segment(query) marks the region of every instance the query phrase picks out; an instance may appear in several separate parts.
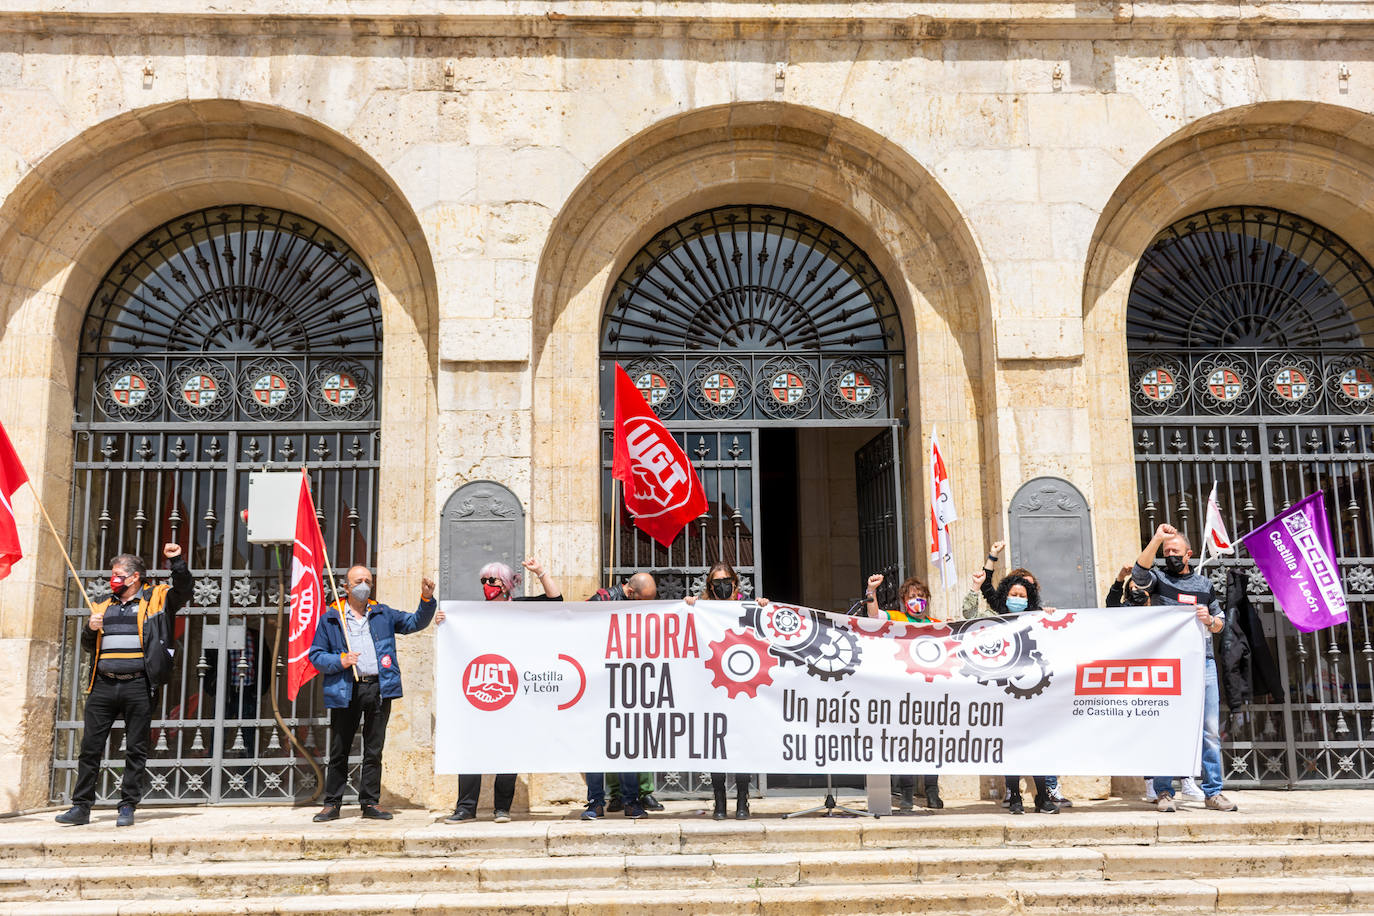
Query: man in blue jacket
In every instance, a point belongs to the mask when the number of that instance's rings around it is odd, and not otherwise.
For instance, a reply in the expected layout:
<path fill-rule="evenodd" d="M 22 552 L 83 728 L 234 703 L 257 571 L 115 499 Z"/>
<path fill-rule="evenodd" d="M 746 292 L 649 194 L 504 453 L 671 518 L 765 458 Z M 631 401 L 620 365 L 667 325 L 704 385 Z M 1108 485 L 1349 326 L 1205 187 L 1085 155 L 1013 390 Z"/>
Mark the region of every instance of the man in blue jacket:
<path fill-rule="evenodd" d="M 396 655 L 395 634 L 409 634 L 425 628 L 437 614 L 433 580 L 422 578 L 420 603 L 415 613 L 407 614 L 371 599 L 373 578 L 367 566 L 354 566 L 347 573 L 348 594 L 343 607 L 332 605 L 318 623 L 309 655 L 311 663 L 322 674 L 325 703 L 330 715 L 330 746 L 323 807 L 313 818 L 316 823 L 338 819 L 347 780 L 348 756 L 361 721 L 363 737 L 363 756 L 358 793 L 364 819 L 391 820 L 392 813 L 379 807 L 382 755 L 392 699 L 402 696 L 401 672 Z"/>

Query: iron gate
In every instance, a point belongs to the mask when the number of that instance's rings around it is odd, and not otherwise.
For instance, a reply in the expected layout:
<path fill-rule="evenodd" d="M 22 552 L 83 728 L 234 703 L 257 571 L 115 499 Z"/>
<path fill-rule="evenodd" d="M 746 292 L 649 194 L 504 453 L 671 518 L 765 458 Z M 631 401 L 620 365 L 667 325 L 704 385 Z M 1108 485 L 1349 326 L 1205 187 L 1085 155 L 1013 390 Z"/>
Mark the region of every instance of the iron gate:
<path fill-rule="evenodd" d="M 767 533 L 767 521 L 760 518 L 760 431 L 774 426 L 868 426 L 878 430 L 899 425 L 904 414 L 904 341 L 892 293 L 868 256 L 841 233 L 803 214 L 775 207 L 743 205 L 704 210 L 662 230 L 634 256 L 615 284 L 605 308 L 601 347 L 603 557 L 612 558 L 604 571 L 617 579 L 641 569 L 654 572 L 664 599 L 700 593 L 705 574 L 716 560 L 727 560 L 737 569 L 746 595 L 759 594 L 765 583 L 758 540 Z M 666 550 L 638 531 L 611 501 L 613 366 L 619 362 L 698 468 L 710 503 L 707 514 L 692 522 Z M 709 791 L 709 773 L 662 773 L 666 790 L 691 793 Z"/>
<path fill-rule="evenodd" d="M 93 601 L 109 597 L 108 562 L 116 553 L 133 552 L 148 560 L 153 579 L 164 577 L 160 549 L 165 541 L 181 544 L 193 577 L 193 597 L 178 619 L 175 670 L 154 711 L 147 803 L 288 801 L 313 794 L 314 772 L 282 738 L 271 716 L 272 671 L 283 717 L 312 755 L 327 748 L 327 720 L 317 678 L 291 703 L 287 702 L 282 654 L 273 657 L 284 555 L 247 543 L 243 520 L 248 472 L 269 467 L 308 467 L 318 516 L 338 574 L 354 563 L 374 564 L 379 446 L 380 310 L 371 274 L 340 238 L 302 217 L 266 208 L 231 206 L 191 213 L 155 230 L 119 259 L 99 287 L 84 324 L 77 387 L 71 525 L 71 553 Z M 65 801 L 74 782 L 90 659 L 79 652 L 79 630 L 87 619 L 83 600 L 67 583 L 51 798 Z M 97 798 L 116 799 L 123 761 L 123 723 L 110 732 Z"/>
<path fill-rule="evenodd" d="M 1136 463 L 1142 539 L 1167 520 L 1200 545 L 1208 494 L 1214 481 L 1229 532 L 1237 538 L 1316 489 L 1324 490 L 1350 614 L 1349 624 L 1312 634 L 1299 633 L 1274 606 L 1265 581 L 1243 553 L 1212 567 L 1211 578 L 1223 597 L 1228 588 L 1243 587 L 1258 610 L 1259 629 L 1250 640 L 1260 663 L 1252 662 L 1253 698 L 1223 695 L 1223 750 L 1227 782 L 1237 786 L 1374 784 L 1374 651 L 1368 619 L 1374 597 L 1374 490 L 1369 479 L 1374 466 L 1374 354 L 1363 348 L 1373 303 L 1370 266 L 1337 236 L 1293 214 L 1256 207 L 1232 207 L 1199 213 L 1164 231 L 1141 261 L 1132 289 L 1128 315 Z M 1266 678 L 1265 650 L 1274 661 Z"/>

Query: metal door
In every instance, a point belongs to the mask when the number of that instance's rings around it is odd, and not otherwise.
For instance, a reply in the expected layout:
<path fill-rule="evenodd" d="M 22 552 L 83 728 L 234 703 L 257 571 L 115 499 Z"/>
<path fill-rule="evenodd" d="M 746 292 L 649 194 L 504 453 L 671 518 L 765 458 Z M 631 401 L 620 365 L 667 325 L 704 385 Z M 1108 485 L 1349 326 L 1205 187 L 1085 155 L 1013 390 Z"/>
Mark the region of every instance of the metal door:
<path fill-rule="evenodd" d="M 897 590 L 906 573 L 902 505 L 903 492 L 898 428 L 894 426 L 883 430 L 855 453 L 855 468 L 859 525 L 860 573 L 862 580 L 874 573 L 882 573 L 885 580 L 878 593 L 880 607 L 897 607 Z M 861 590 L 865 582 L 855 583 Z"/>
<path fill-rule="evenodd" d="M 313 755 L 327 747 L 327 721 L 317 678 L 288 704 L 281 655 L 273 656 L 285 556 L 249 543 L 239 513 L 246 504 L 247 474 L 265 467 L 307 467 L 334 572 L 374 560 L 379 446 L 380 311 L 371 275 L 338 237 L 302 217 L 264 208 L 237 206 L 195 212 L 156 229 L 117 261 L 97 291 L 83 329 L 74 432 L 75 454 L 70 522 L 71 552 L 92 600 L 108 597 L 108 560 L 122 551 L 143 556 L 155 581 L 166 575 L 161 544 L 180 543 L 193 575 L 193 598 L 178 618 L 175 670 L 154 709 L 147 803 L 290 801 L 313 793 L 314 772 L 280 735 L 270 713 L 274 668 L 281 714 Z M 91 661 L 78 648 L 88 612 L 71 581 L 66 588 L 51 799 L 67 800 L 74 782 Z M 105 746 L 98 799 L 116 800 L 124 747 L 121 722 Z"/>

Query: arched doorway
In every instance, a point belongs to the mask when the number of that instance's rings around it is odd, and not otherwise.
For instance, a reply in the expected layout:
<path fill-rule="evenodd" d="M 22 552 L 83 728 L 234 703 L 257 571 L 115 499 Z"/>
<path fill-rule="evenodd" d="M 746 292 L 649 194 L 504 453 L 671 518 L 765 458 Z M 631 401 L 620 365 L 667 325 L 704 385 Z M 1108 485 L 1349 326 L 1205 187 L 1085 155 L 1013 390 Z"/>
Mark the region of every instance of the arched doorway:
<path fill-rule="evenodd" d="M 357 562 L 375 566 L 380 439 L 381 309 L 373 276 L 361 258 L 334 232 L 302 216 L 269 207 L 233 204 L 190 212 L 152 230 L 115 261 L 97 288 L 81 326 L 75 402 L 71 553 L 93 598 L 105 597 L 108 558 L 126 550 L 154 561 L 164 541 L 181 543 L 194 576 L 194 597 L 178 623 L 177 668 L 155 711 L 148 802 L 295 800 L 314 789 L 310 770 L 280 737 L 270 715 L 271 656 L 279 598 L 278 568 L 287 558 L 248 543 L 240 515 L 250 470 L 307 466 L 331 559 L 342 568 Z M 67 589 L 51 796 L 56 802 L 70 794 L 89 661 L 76 648 L 84 607 L 79 594 Z M 325 714 L 317 680 L 289 704 L 279 680 L 281 713 L 309 749 L 327 747 Z M 121 734 L 114 732 L 107 747 L 108 764 L 119 767 Z M 102 800 L 118 792 L 107 767 L 98 791 Z"/>
<path fill-rule="evenodd" d="M 700 593 L 703 576 L 714 562 L 725 559 L 740 573 L 745 592 L 843 613 L 861 594 L 866 574 L 881 570 L 890 584 L 900 581 L 907 568 L 901 465 L 905 416 L 905 341 L 891 291 L 867 254 L 838 231 L 800 212 L 770 206 L 740 205 L 703 210 L 660 231 L 631 258 L 611 290 L 603 315 L 601 344 L 602 506 L 603 556 L 614 558 L 606 572 L 616 581 L 640 569 L 655 573 L 661 598 Z M 666 549 L 638 531 L 611 501 L 613 370 L 618 361 L 695 462 L 710 506 Z M 666 774 L 670 789 L 698 790 L 694 774 Z"/>
<path fill-rule="evenodd" d="M 1374 684 L 1374 659 L 1367 613 L 1374 588 L 1371 472 L 1374 468 L 1374 352 L 1374 272 L 1362 256 L 1332 231 L 1292 213 L 1259 205 L 1212 208 L 1183 218 L 1158 234 L 1140 261 L 1131 286 L 1126 318 L 1141 538 L 1167 520 L 1200 545 L 1208 494 L 1214 481 L 1230 533 L 1238 537 L 1307 493 L 1323 488 L 1351 609 L 1351 624 L 1314 634 L 1299 634 L 1271 604 L 1263 579 L 1244 556 L 1212 566 L 1210 575 L 1221 593 L 1243 587 L 1259 609 L 1250 642 L 1256 651 L 1242 671 L 1253 680 L 1253 699 L 1222 694 L 1232 713 L 1222 718 L 1227 781 L 1236 784 L 1344 783 L 1374 779 L 1374 756 L 1365 746 L 1374 726 L 1368 711 Z"/>

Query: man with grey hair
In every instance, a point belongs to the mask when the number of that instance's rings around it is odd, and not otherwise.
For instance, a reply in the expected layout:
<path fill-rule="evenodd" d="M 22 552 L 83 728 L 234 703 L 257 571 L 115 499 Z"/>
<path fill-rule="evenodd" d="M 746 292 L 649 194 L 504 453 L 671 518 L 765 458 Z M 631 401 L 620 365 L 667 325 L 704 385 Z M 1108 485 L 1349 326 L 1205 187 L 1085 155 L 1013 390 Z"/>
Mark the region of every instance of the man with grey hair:
<path fill-rule="evenodd" d="M 1204 803 L 1207 808 L 1220 811 L 1235 811 L 1238 807 L 1221 794 L 1224 773 L 1221 752 L 1219 728 L 1219 689 L 1211 635 L 1219 633 L 1225 625 L 1225 617 L 1210 581 L 1191 569 L 1192 550 L 1188 539 L 1172 525 L 1161 524 L 1138 558 L 1132 570 L 1132 582 L 1141 589 L 1152 589 L 1152 605 L 1193 606 L 1198 622 L 1205 628 L 1204 642 L 1206 651 L 1202 758 Z M 1159 812 L 1176 811 L 1171 776 L 1154 776 L 1154 788 Z M 1161 549 L 1164 559 L 1164 569 L 1153 568 Z"/>
<path fill-rule="evenodd" d="M 330 721 L 330 746 L 323 807 L 313 818 L 316 823 L 338 819 L 347 782 L 348 756 L 361 723 L 363 738 L 363 756 L 357 793 L 364 819 L 391 820 L 392 813 L 380 807 L 381 761 L 392 700 L 402 696 L 402 685 L 395 636 L 423 630 L 436 616 L 437 606 L 432 579 L 421 579 L 419 606 L 413 614 L 403 612 L 373 600 L 373 576 L 366 566 L 356 565 L 347 572 L 348 593 L 342 604 L 332 605 L 318 623 L 309 656 L 312 665 L 322 674 L 324 698 Z"/>
<path fill-rule="evenodd" d="M 116 826 L 132 826 L 137 806 L 143 797 L 154 697 L 172 673 L 175 644 L 175 616 L 192 595 L 192 578 L 178 544 L 167 543 L 162 551 L 171 568 L 171 584 L 151 584 L 144 561 L 133 553 L 116 556 L 111 563 L 111 597 L 96 604 L 81 633 L 81 648 L 92 656 L 90 680 L 86 688 L 83 735 L 71 808 L 55 818 L 63 825 L 87 825 L 96 794 L 100 765 L 109 732 L 117 718 L 125 723 L 126 754 Z"/>

